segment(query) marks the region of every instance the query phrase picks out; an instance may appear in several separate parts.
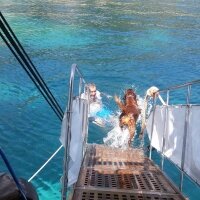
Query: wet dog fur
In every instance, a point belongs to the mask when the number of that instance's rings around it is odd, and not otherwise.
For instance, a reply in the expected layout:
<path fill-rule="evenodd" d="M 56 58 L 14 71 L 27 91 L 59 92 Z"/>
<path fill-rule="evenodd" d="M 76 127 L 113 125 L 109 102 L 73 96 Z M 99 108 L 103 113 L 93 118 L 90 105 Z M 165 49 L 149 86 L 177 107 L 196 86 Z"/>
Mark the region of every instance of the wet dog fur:
<path fill-rule="evenodd" d="M 137 119 L 138 119 L 140 113 L 140 109 L 138 107 L 137 100 L 137 96 L 133 90 L 131 89 L 127 89 L 124 95 L 124 102 L 123 102 L 118 98 L 120 97 L 115 96 L 115 100 L 121 111 L 121 113 L 119 119 L 119 124 L 121 128 L 126 127 L 124 126 L 128 127 L 130 137 L 128 143 L 130 147 L 130 145 L 135 133 Z"/>

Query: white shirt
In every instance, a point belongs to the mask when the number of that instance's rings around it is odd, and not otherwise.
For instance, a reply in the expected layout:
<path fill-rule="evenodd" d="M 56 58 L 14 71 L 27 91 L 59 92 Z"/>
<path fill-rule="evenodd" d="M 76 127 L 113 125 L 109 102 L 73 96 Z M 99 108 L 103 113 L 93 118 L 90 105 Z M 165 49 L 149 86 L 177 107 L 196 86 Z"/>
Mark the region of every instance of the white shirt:
<path fill-rule="evenodd" d="M 97 112 L 99 112 L 101 110 L 102 106 L 102 99 L 101 94 L 97 89 L 96 94 L 94 98 L 90 97 L 89 99 L 90 103 L 90 111 L 89 116 L 91 117 L 95 117 Z M 81 98 L 86 99 L 88 98 L 86 93 L 82 93 L 81 96 Z"/>

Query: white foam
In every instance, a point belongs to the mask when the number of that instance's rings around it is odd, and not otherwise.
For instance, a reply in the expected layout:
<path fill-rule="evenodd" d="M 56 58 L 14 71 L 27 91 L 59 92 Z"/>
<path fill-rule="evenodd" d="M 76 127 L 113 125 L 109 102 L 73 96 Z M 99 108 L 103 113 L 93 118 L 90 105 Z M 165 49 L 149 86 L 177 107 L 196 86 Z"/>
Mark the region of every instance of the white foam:
<path fill-rule="evenodd" d="M 130 146 L 128 145 L 129 137 L 130 137 L 128 128 L 125 128 L 121 129 L 119 125 L 119 117 L 121 113 L 121 111 L 117 111 L 117 116 L 112 116 L 112 120 L 110 120 L 110 123 L 112 123 L 113 129 L 107 133 L 107 135 L 104 139 L 103 137 L 104 144 L 108 145 L 108 146 L 116 148 L 126 149 Z M 141 110 L 145 107 L 143 105 L 145 100 L 138 95 L 137 97 L 138 101 L 138 105 Z M 137 124 L 140 124 L 141 122 L 141 115 L 139 115 L 138 119 Z"/>
<path fill-rule="evenodd" d="M 91 117 L 95 117 L 98 111 L 99 112 L 102 108 L 102 104 L 94 102 L 90 104 L 90 111 L 89 116 Z"/>
<path fill-rule="evenodd" d="M 108 146 L 118 148 L 124 149 L 128 148 L 129 132 L 127 128 L 123 129 L 122 130 L 119 126 L 119 120 L 118 116 L 113 116 L 112 120 L 112 124 L 114 128 L 110 131 L 108 133 L 106 137 L 104 139 L 103 137 L 104 144 L 106 144 Z"/>
<path fill-rule="evenodd" d="M 112 147 L 125 149 L 128 148 L 129 133 L 128 129 L 123 129 L 123 130 L 118 126 L 114 127 L 109 133 L 108 131 L 107 137 L 103 139 L 104 143 L 105 144 Z"/>

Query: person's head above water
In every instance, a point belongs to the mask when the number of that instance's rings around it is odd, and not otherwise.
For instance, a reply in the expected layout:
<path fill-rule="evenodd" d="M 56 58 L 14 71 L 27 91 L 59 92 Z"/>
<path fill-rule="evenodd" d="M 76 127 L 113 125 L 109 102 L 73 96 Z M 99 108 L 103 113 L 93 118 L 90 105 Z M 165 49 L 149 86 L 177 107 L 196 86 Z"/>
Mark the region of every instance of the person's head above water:
<path fill-rule="evenodd" d="M 87 86 L 89 86 L 89 90 L 90 98 L 95 98 L 96 96 L 96 85 L 93 83 L 91 83 Z"/>
<path fill-rule="evenodd" d="M 101 101 L 102 97 L 101 99 L 101 94 L 97 89 L 95 84 L 93 83 L 89 83 L 86 85 L 86 89 L 84 95 L 81 96 L 86 99 L 89 98 L 90 103 L 102 103 Z"/>

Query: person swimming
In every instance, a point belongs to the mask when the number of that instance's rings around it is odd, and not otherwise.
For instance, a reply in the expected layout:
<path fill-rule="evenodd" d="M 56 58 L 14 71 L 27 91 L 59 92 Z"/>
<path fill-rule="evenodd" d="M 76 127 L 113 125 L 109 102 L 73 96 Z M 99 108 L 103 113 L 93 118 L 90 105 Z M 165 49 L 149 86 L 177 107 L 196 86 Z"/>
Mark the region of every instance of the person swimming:
<path fill-rule="evenodd" d="M 91 83 L 87 85 L 87 87 L 89 90 L 89 94 L 88 96 L 87 92 L 82 94 L 81 97 L 82 98 L 87 99 L 89 97 L 90 104 L 91 103 L 95 103 L 93 102 L 101 103 L 102 97 L 101 98 L 101 93 L 96 89 L 96 85 L 93 83 Z"/>
<path fill-rule="evenodd" d="M 90 108 L 89 109 L 89 121 L 101 127 L 104 127 L 109 119 L 111 114 L 112 114 L 110 110 L 105 107 L 102 102 L 102 95 L 109 99 L 113 97 L 109 95 L 98 91 L 96 85 L 93 83 L 88 83 L 86 87 L 86 92 L 81 95 L 81 98 L 88 99 L 89 99 Z M 89 92 L 89 93 L 87 92 L 88 90 Z"/>

